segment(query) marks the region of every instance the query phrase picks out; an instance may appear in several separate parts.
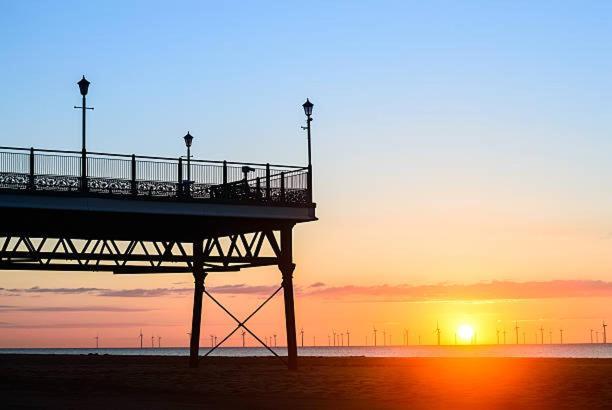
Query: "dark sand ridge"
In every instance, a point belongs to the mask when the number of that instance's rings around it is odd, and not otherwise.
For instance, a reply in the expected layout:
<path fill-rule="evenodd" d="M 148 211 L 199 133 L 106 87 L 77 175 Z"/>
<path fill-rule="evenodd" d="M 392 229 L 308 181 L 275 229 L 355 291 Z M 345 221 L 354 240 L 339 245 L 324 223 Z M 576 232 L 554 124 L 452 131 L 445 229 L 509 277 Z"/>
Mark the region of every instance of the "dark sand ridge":
<path fill-rule="evenodd" d="M 204 360 L 200 369 L 188 369 L 185 357 L 20 355 L 0 355 L 0 395 L 3 408 L 147 408 L 298 408 L 302 409 L 341 408 L 369 409 L 388 408 L 461 408 L 480 409 L 513 408 L 612 408 L 612 359 L 462 358 L 300 358 L 300 371 L 288 372 L 276 358 L 212 358 Z"/>

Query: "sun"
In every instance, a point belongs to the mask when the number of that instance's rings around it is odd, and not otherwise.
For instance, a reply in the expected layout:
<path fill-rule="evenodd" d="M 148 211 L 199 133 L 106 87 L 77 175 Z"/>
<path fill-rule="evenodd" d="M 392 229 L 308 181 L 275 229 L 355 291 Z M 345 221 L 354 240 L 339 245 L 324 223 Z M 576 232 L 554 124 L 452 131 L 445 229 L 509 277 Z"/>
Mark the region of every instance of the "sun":
<path fill-rule="evenodd" d="M 473 337 L 474 333 L 474 329 L 471 325 L 463 324 L 458 327 L 457 332 L 458 335 L 461 340 L 466 341 L 471 341 Z"/>

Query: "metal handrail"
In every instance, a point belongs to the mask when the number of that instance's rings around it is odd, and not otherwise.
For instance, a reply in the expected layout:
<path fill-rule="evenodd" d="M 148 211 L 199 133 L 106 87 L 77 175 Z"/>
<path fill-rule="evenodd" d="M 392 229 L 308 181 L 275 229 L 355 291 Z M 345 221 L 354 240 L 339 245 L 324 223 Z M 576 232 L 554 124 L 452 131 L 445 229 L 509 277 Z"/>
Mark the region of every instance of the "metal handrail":
<path fill-rule="evenodd" d="M 282 164 L 255 163 L 230 161 L 194 159 L 192 157 L 191 162 L 200 163 L 221 164 L 225 163 L 229 165 L 235 165 L 258 166 L 264 167 L 268 165 L 272 167 L 294 169 L 304 169 L 308 167 Z M 24 151 L 29 152 L 33 149 L 34 152 L 52 153 L 73 154 L 81 155 L 82 151 L 62 150 L 55 150 L 39 148 L 30 148 L 18 147 L 0 146 L 0 150 L 7 150 Z M 87 151 L 87 155 L 93 155 L 113 157 L 118 157 L 131 159 L 133 154 L 102 153 L 104 152 Z M 178 157 L 165 157 L 151 156 L 135 155 L 136 159 L 144 159 L 170 161 L 178 161 Z"/>
<path fill-rule="evenodd" d="M 182 158 L 172 158 L 60 150 L 54 150 L 0 146 L 0 189 L 39 191 L 79 191 L 84 193 L 160 197 L 171 197 L 187 199 L 209 199 L 238 202 L 296 203 L 301 204 L 312 203 L 311 168 L 307 167 L 219 161 L 193 160 L 189 164 Z M 184 175 L 190 175 L 190 182 L 183 179 Z"/>

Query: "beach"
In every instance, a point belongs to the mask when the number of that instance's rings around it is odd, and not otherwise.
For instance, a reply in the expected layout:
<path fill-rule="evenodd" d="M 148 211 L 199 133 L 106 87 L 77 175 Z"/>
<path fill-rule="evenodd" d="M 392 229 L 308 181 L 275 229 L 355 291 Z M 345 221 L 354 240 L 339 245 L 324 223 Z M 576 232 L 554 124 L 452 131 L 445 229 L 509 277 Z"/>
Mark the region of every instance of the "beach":
<path fill-rule="evenodd" d="M 199 369 L 188 369 L 186 357 L 86 355 L 0 355 L 0 386 L 3 408 L 143 408 L 152 409 L 175 408 L 270 408 L 324 409 L 353 408 L 357 409 L 428 408 L 516 408 L 610 408 L 612 404 L 612 359 L 494 358 L 425 358 L 303 357 L 299 359 L 299 371 L 289 372 L 277 358 L 243 358 L 213 357 L 202 360 Z"/>

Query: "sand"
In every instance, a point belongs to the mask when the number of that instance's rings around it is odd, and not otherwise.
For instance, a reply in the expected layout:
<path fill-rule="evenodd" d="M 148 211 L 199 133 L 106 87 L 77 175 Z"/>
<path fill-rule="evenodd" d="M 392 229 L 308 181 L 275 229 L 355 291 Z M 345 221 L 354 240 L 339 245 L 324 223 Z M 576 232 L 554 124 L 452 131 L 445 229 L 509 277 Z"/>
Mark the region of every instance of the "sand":
<path fill-rule="evenodd" d="M 471 409 L 580 408 L 612 408 L 612 359 L 434 358 L 300 358 L 300 371 L 290 372 L 275 358 L 210 358 L 202 361 L 200 369 L 188 369 L 184 357 L 21 355 L 0 355 L 0 395 L 2 408 L 86 408 L 103 409 L 144 408 L 148 409 L 175 408 L 233 408 L 306 409 L 467 408 Z"/>

